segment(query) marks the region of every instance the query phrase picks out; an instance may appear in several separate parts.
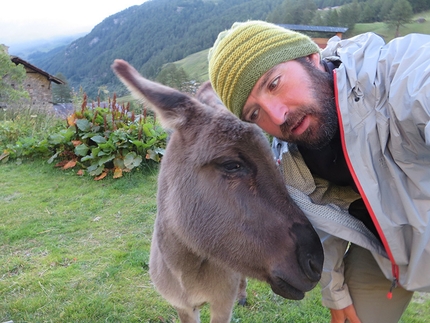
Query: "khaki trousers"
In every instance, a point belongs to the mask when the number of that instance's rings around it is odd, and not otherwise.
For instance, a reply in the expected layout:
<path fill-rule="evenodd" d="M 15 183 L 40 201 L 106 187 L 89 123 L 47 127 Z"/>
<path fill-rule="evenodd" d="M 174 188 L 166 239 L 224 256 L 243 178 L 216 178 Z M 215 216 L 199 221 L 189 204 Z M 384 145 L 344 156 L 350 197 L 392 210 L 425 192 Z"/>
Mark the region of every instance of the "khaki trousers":
<path fill-rule="evenodd" d="M 345 281 L 349 289 L 356 312 L 362 323 L 397 323 L 408 305 L 413 295 L 413 292 L 407 291 L 399 286 L 393 290 L 391 299 L 386 298 L 388 293 L 393 282 L 386 279 L 372 255 L 369 251 L 356 245 L 351 245 L 344 259 L 345 269 Z"/>

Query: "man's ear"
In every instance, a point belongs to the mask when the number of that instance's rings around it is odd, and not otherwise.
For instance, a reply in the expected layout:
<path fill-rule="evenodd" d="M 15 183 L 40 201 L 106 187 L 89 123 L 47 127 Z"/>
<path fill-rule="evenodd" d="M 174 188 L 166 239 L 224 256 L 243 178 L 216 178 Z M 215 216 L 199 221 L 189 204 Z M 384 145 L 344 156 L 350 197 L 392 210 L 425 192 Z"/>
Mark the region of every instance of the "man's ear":
<path fill-rule="evenodd" d="M 319 69 L 323 71 L 325 70 L 322 64 L 321 65 L 321 61 L 320 54 L 318 53 L 314 53 L 307 56 L 307 58 L 310 62 L 312 64 Z"/>

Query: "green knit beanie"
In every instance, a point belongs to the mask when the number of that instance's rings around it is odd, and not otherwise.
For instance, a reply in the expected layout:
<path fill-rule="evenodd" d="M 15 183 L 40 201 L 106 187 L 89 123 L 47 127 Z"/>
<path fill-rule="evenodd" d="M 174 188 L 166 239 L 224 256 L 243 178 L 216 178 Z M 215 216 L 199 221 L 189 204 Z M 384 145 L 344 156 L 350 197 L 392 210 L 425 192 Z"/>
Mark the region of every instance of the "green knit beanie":
<path fill-rule="evenodd" d="M 241 117 L 243 107 L 252 89 L 261 76 L 271 68 L 283 62 L 321 52 L 319 47 L 306 35 L 269 23 L 261 21 L 250 21 L 242 23 L 234 23 L 231 29 L 221 32 L 209 52 L 209 77 L 215 91 L 227 108 L 237 116 Z"/>

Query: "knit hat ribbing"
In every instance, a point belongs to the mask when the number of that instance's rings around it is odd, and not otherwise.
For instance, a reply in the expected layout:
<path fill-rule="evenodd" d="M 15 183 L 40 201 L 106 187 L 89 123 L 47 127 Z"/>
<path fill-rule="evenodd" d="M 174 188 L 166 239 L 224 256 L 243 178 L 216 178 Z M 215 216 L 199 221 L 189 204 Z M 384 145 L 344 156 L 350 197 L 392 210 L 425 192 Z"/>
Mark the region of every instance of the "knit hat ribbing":
<path fill-rule="evenodd" d="M 213 88 L 227 108 L 237 116 L 241 117 L 243 107 L 252 89 L 260 77 L 271 68 L 283 62 L 306 56 L 320 51 L 319 47 L 306 35 L 269 23 L 261 21 L 249 21 L 244 23 L 234 23 L 231 29 L 221 32 L 209 52 L 209 77 Z"/>

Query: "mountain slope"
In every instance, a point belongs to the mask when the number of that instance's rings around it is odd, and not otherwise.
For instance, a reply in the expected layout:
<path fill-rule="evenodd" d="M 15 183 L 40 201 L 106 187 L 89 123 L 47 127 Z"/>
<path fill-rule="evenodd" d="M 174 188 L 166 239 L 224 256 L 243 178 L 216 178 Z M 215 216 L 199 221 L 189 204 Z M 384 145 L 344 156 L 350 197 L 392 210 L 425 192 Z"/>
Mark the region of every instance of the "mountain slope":
<path fill-rule="evenodd" d="M 35 58 L 32 63 L 54 75 L 59 72 L 66 76 L 71 86 L 76 89 L 80 86 L 92 97 L 96 96 L 100 86 L 107 86 L 110 91 L 122 92 L 123 88 L 111 71 L 110 66 L 115 58 L 121 58 L 128 61 L 133 65 L 146 77 L 153 78 L 157 75 L 163 64 L 179 60 L 189 55 L 211 47 L 219 32 L 231 27 L 233 22 L 251 19 L 264 19 L 282 0 L 153 0 L 127 9 L 107 18 L 93 29 L 88 35 L 75 41 L 64 49 Z"/>

